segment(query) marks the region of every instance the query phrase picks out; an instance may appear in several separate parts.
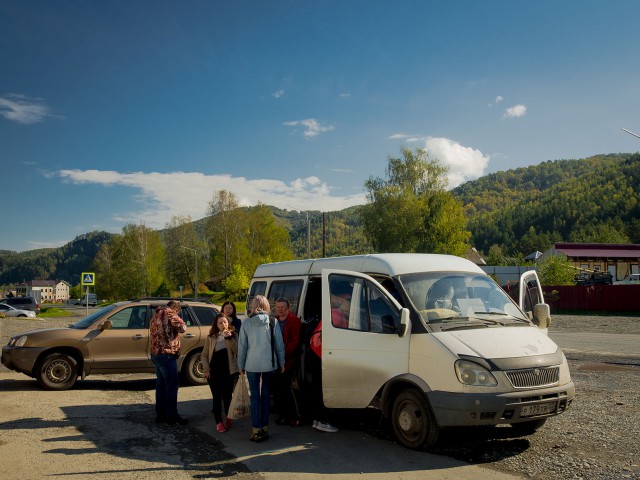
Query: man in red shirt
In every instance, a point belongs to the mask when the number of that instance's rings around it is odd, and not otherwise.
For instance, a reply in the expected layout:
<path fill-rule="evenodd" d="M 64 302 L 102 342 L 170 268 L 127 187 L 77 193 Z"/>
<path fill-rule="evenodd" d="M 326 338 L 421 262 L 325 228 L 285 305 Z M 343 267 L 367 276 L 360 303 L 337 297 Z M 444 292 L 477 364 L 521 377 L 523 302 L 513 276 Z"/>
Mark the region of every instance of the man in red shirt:
<path fill-rule="evenodd" d="M 272 377 L 272 385 L 276 410 L 280 416 L 275 422 L 281 425 L 288 424 L 295 426 L 299 424 L 301 415 L 298 400 L 292 388 L 293 375 L 297 372 L 300 360 L 300 338 L 301 320 L 290 311 L 290 304 L 287 298 L 281 297 L 275 301 L 275 310 L 278 326 L 281 330 L 285 348 L 285 363 L 283 372 L 275 373 Z"/>

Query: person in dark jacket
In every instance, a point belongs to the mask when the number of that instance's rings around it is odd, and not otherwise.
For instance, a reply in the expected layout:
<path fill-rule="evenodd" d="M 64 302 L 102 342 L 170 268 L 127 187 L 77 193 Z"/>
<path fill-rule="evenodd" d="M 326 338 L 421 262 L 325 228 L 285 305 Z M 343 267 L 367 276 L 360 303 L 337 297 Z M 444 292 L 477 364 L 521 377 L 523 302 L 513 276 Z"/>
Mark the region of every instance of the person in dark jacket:
<path fill-rule="evenodd" d="M 227 301 L 222 304 L 221 312 L 226 315 L 230 322 L 230 325 L 232 325 L 238 334 L 242 325 L 242 321 L 237 315 L 236 307 L 234 303 L 230 301 Z"/>
<path fill-rule="evenodd" d="M 282 334 L 285 350 L 284 372 L 275 372 L 272 376 L 272 389 L 274 397 L 275 408 L 279 416 L 275 423 L 281 425 L 289 424 L 293 426 L 299 425 L 301 416 L 298 403 L 299 399 L 292 388 L 293 375 L 298 371 L 300 359 L 300 332 L 302 324 L 301 320 L 290 311 L 290 304 L 287 298 L 281 297 L 275 301 L 275 310 L 277 323 Z"/>

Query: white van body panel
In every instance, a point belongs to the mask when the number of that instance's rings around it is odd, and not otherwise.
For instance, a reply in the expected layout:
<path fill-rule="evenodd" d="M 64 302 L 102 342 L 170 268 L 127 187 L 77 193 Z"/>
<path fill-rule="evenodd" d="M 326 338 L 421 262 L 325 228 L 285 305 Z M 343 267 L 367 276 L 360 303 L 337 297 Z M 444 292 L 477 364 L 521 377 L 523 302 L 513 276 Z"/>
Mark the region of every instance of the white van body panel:
<path fill-rule="evenodd" d="M 523 327 L 515 327 L 495 328 L 476 330 L 465 330 L 449 332 L 438 332 L 431 334 L 442 343 L 456 355 L 468 355 L 491 359 L 542 355 L 555 353 L 559 348 L 548 336 L 535 327 L 525 326 Z"/>
<path fill-rule="evenodd" d="M 409 334 L 401 338 L 396 335 L 383 335 L 375 333 L 336 328 L 332 325 L 330 295 L 322 295 L 322 341 L 323 347 L 322 360 L 323 397 L 326 407 L 355 408 L 364 408 L 368 406 L 377 393 L 390 378 L 406 373 L 408 370 Z M 378 282 L 365 275 L 350 271 L 322 269 L 322 290 L 328 292 L 330 287 L 328 278 L 330 274 L 340 274 L 352 277 L 366 279 L 381 289 L 385 290 Z M 390 298 L 398 309 L 402 308 L 396 301 Z"/>
<path fill-rule="evenodd" d="M 432 254 L 406 254 L 391 253 L 385 254 L 351 256 L 300 260 L 259 265 L 252 278 L 309 275 L 320 275 L 323 269 L 333 269 L 353 272 L 376 273 L 392 276 L 419 271 L 468 271 L 486 275 L 480 267 L 465 259 L 457 256 Z"/>

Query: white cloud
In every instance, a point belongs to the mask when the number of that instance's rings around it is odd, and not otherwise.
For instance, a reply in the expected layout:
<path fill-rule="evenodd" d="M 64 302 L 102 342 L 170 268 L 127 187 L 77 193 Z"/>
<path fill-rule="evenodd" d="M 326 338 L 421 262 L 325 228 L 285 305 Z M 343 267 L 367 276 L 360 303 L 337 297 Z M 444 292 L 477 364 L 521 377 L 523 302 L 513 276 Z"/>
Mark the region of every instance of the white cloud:
<path fill-rule="evenodd" d="M 315 118 L 306 119 L 297 121 L 285 122 L 284 125 L 287 126 L 302 126 L 306 128 L 303 135 L 308 138 L 312 138 L 320 134 L 325 132 L 334 130 L 334 126 L 330 125 L 321 125 Z"/>
<path fill-rule="evenodd" d="M 347 98 L 351 97 L 351 93 L 341 93 L 340 92 L 339 97 L 343 98 Z"/>
<path fill-rule="evenodd" d="M 525 105 L 520 104 L 512 106 L 506 109 L 503 116 L 505 118 L 516 118 L 521 117 L 525 115 L 527 109 Z"/>
<path fill-rule="evenodd" d="M 317 177 L 298 178 L 288 183 L 280 180 L 262 179 L 251 180 L 243 177 L 234 177 L 225 174 L 207 175 L 195 172 L 143 172 L 123 173 L 115 171 L 87 170 L 74 170 L 59 170 L 55 175 L 64 181 L 76 184 L 96 184 L 104 186 L 127 186 L 137 191 L 134 198 L 139 207 L 130 211 L 114 213 L 112 219 L 123 224 L 130 223 L 142 223 L 153 228 L 163 228 L 173 215 L 188 215 L 195 220 L 205 217 L 207 206 L 216 191 L 223 188 L 236 194 L 241 205 L 252 206 L 260 203 L 286 209 L 332 211 L 366 203 L 364 194 L 341 196 L 332 195 L 331 188 Z"/>
<path fill-rule="evenodd" d="M 279 90 L 271 94 L 275 98 L 279 98 L 283 96 L 285 92 L 284 90 Z"/>
<path fill-rule="evenodd" d="M 490 158 L 478 150 L 464 146 L 452 140 L 445 138 L 438 138 L 428 137 L 426 141 L 425 149 L 430 156 L 437 159 L 443 164 L 449 167 L 448 178 L 450 188 L 454 188 L 469 180 L 475 179 L 481 177 L 488 165 Z"/>
<path fill-rule="evenodd" d="M 47 116 L 54 116 L 50 113 L 50 109 L 43 103 L 41 99 L 33 99 L 20 94 L 7 94 L 0 98 L 0 114 L 7 119 L 22 124 L 32 124 L 40 122 Z"/>
<path fill-rule="evenodd" d="M 497 96 L 494 103 L 496 104 L 500 103 L 505 99 L 501 96 Z"/>

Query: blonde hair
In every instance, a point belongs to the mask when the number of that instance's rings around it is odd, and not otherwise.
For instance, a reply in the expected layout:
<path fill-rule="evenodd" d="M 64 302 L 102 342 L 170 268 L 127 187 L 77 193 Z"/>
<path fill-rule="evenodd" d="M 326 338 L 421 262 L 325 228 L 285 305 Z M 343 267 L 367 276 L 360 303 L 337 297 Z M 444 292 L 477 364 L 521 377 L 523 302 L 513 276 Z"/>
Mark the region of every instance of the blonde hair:
<path fill-rule="evenodd" d="M 252 302 L 252 310 L 256 313 L 264 312 L 265 313 L 269 313 L 270 309 L 270 304 L 268 300 L 265 296 L 261 295 L 257 295 Z"/>

